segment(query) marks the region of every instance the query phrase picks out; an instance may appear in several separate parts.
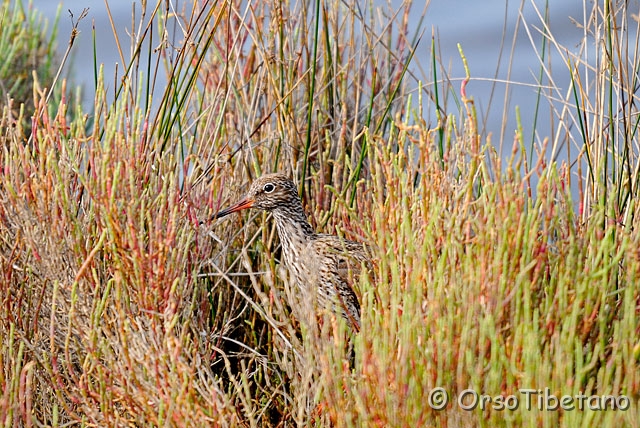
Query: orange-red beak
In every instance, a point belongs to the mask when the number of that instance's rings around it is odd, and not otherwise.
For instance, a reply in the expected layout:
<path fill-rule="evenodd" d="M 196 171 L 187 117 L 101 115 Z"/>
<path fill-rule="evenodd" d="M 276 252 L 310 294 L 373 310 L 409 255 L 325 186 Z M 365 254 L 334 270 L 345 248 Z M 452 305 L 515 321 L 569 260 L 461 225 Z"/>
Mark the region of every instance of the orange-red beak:
<path fill-rule="evenodd" d="M 220 211 L 212 217 L 218 219 L 228 215 L 232 213 L 251 208 L 255 204 L 255 200 L 245 197 L 239 201 L 235 204 L 225 209 Z"/>

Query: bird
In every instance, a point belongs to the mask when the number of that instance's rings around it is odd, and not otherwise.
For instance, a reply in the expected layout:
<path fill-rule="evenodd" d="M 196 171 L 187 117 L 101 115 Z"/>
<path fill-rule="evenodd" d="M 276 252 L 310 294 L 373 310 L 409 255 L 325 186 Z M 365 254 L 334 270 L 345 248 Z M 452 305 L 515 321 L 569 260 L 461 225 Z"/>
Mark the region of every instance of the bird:
<path fill-rule="evenodd" d="M 216 213 L 211 219 L 218 219 L 249 208 L 270 212 L 275 222 L 281 245 L 283 263 L 289 274 L 289 279 L 298 289 L 304 297 L 317 299 L 318 307 L 327 309 L 342 316 L 346 320 L 352 331 L 359 332 L 361 324 L 360 304 L 358 298 L 351 285 L 360 273 L 362 265 L 369 266 L 371 259 L 366 245 L 359 242 L 343 239 L 335 235 L 316 233 L 306 217 L 295 183 L 284 173 L 274 173 L 261 176 L 253 181 L 247 193 L 234 204 Z"/>

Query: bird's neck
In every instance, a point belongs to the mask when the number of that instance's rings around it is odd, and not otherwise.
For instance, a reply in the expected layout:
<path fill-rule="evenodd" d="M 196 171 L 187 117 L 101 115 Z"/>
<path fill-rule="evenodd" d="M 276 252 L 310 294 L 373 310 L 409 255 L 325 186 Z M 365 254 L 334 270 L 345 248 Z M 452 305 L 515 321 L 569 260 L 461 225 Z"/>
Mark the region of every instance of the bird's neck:
<path fill-rule="evenodd" d="M 301 205 L 299 203 L 294 206 L 289 206 L 285 209 L 277 209 L 273 211 L 273 216 L 275 220 L 286 264 L 288 265 L 294 262 L 294 259 L 298 257 L 301 250 L 315 234 L 315 232 L 307 220 Z"/>
<path fill-rule="evenodd" d="M 273 210 L 273 216 L 275 220 L 280 238 L 284 234 L 290 235 L 305 239 L 316 234 L 315 232 L 309 223 L 300 203 L 286 208 Z"/>

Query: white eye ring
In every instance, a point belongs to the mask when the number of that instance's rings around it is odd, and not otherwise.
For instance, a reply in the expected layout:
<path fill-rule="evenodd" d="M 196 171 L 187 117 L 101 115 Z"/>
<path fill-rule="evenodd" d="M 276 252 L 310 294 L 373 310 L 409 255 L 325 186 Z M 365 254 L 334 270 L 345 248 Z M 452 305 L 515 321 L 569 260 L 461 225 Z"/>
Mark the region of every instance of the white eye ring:
<path fill-rule="evenodd" d="M 274 191 L 275 190 L 275 186 L 271 183 L 268 183 L 264 185 L 263 189 L 265 193 L 270 193 Z"/>

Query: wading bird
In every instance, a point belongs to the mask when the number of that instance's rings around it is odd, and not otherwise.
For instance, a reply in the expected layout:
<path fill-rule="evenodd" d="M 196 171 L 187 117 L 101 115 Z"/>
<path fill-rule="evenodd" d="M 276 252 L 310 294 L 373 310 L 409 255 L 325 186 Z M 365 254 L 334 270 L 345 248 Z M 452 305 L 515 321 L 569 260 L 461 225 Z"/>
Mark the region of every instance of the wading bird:
<path fill-rule="evenodd" d="M 234 204 L 214 215 L 214 218 L 222 218 L 232 213 L 251 208 L 270 212 L 275 220 L 278 234 L 281 242 L 284 264 L 289 273 L 289 279 L 301 292 L 304 298 L 316 299 L 318 307 L 327 308 L 345 318 L 354 332 L 360 331 L 360 307 L 358 299 L 351 285 L 360 272 L 362 263 L 369 264 L 370 259 L 363 244 L 343 239 L 333 235 L 316 233 L 307 220 L 295 184 L 285 174 L 275 173 L 262 176 L 254 181 L 246 195 Z"/>

